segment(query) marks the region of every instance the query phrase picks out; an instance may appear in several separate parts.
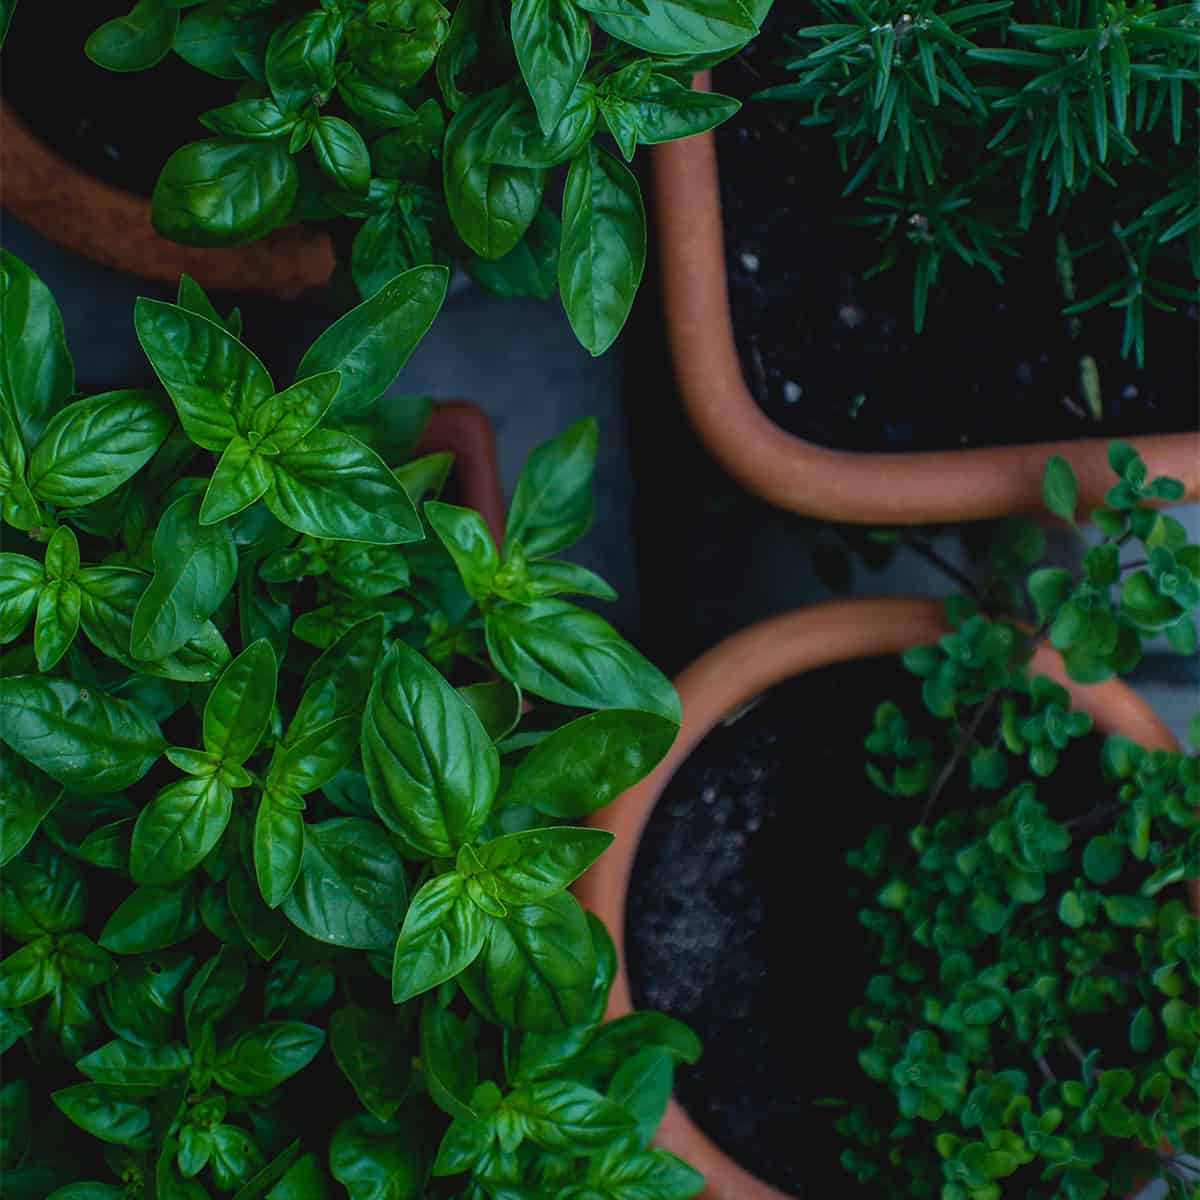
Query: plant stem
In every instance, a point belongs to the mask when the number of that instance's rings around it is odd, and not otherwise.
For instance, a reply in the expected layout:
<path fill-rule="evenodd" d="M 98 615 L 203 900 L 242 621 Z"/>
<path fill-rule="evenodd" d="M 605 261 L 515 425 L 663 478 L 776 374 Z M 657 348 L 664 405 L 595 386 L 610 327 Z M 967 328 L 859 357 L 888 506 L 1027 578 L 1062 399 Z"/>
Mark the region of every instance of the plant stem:
<path fill-rule="evenodd" d="M 1065 822 L 1063 826 L 1069 830 L 1099 822 L 1120 812 L 1124 806 L 1121 802 L 1114 802 L 1098 806 L 1086 813 Z"/>
<path fill-rule="evenodd" d="M 994 706 L 1000 693 L 998 689 L 993 691 L 979 704 L 968 726 L 962 731 L 962 735 L 951 756 L 943 766 L 928 793 L 922 811 L 919 824 L 925 825 L 940 793 L 944 788 L 967 751 L 974 743 L 980 727 Z"/>
<path fill-rule="evenodd" d="M 1057 1078 L 1048 1063 L 1044 1055 L 1036 1054 L 1035 1060 L 1046 1082 L 1051 1083 L 1057 1082 Z"/>
<path fill-rule="evenodd" d="M 947 560 L 928 543 L 909 533 L 905 533 L 902 538 L 903 542 L 917 554 L 936 567 L 966 591 L 974 600 L 982 602 L 982 595 L 976 583 L 962 571 Z"/>

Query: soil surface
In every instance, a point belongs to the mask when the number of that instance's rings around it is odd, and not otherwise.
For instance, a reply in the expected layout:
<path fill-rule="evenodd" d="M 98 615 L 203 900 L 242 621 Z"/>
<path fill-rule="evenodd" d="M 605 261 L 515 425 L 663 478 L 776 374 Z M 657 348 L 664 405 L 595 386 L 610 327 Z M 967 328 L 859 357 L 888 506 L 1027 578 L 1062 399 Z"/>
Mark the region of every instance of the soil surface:
<path fill-rule="evenodd" d="M 829 128 L 797 126 L 802 107 L 792 102 L 749 100 L 757 90 L 787 78 L 777 64 L 787 51 L 780 31 L 797 25 L 786 4 L 776 4 L 760 39 L 714 72 L 714 89 L 745 100 L 739 115 L 716 131 L 733 324 L 747 384 L 768 416 L 789 431 L 824 446 L 861 451 L 943 449 L 1195 429 L 1200 411 L 1196 366 L 1200 331 L 1195 303 L 1169 314 L 1147 311 L 1145 371 L 1120 355 L 1123 312 L 1102 306 L 1082 316 L 1073 335 L 1057 280 L 1054 232 L 1045 221 L 1019 240 L 1017 257 L 1004 258 L 1004 283 L 995 283 L 987 271 L 944 258 L 922 334 L 913 333 L 911 261 L 864 282 L 863 273 L 877 262 L 875 232 L 846 225 L 846 220 L 872 211 L 861 190 L 848 200 L 840 197 L 849 177 L 841 173 Z M 1112 262 L 1097 254 L 1076 263 L 1077 294 L 1084 298 L 1112 280 Z M 1080 363 L 1089 354 L 1098 366 L 1103 415 L 1097 420 L 1084 397 Z M 1072 216 L 1072 244 L 1088 241 Z"/>
<path fill-rule="evenodd" d="M 697 1065 L 679 1070 L 675 1093 L 694 1121 L 731 1157 L 775 1186 L 801 1198 L 872 1194 L 839 1167 L 841 1141 L 833 1126 L 838 1113 L 818 1103 L 829 1096 L 888 1108 L 889 1096 L 862 1074 L 855 1059 L 860 1045 L 846 1023 L 876 968 L 872 945 L 857 919 L 865 878 L 845 865 L 845 852 L 862 844 L 875 824 L 915 819 L 914 803 L 878 793 L 864 775 L 862 742 L 876 704 L 886 698 L 901 704 L 917 732 L 926 734 L 917 685 L 895 658 L 830 666 L 779 686 L 731 724 L 716 727 L 679 769 L 653 812 L 636 858 L 625 937 L 635 1007 L 663 1009 L 696 1029 L 706 1048 Z M 1096 793 L 1099 739 L 1090 736 L 1072 744 L 1054 779 L 1067 781 L 1067 804 Z M 939 804 L 979 803 L 979 794 L 966 793 L 961 770 Z"/>
<path fill-rule="evenodd" d="M 210 135 L 195 118 L 204 111 L 235 99 L 237 83 L 217 79 L 190 66 L 172 53 L 146 72 L 116 73 L 99 68 L 86 57 L 83 47 L 89 35 L 109 18 L 129 12 L 129 0 L 101 0 L 64 4 L 36 0 L 17 5 L 3 53 L 2 92 L 4 99 L 40 139 L 84 171 L 111 184 L 148 197 L 168 156 L 181 145 Z"/>

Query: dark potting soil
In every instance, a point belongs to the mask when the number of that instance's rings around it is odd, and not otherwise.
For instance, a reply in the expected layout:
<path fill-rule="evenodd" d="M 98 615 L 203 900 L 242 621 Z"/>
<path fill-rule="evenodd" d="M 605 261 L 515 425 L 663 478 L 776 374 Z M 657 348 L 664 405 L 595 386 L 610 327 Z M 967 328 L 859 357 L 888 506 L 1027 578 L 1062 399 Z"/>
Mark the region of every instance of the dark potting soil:
<path fill-rule="evenodd" d="M 799 104 L 750 100 L 755 91 L 786 79 L 777 63 L 788 54 L 781 34 L 797 25 L 794 6 L 776 3 L 759 40 L 714 72 L 714 89 L 743 98 L 743 109 L 716 133 L 732 319 L 746 382 L 761 407 L 780 427 L 823 446 L 860 451 L 911 451 L 1193 430 L 1200 424 L 1197 360 L 1200 338 L 1197 304 L 1184 304 L 1175 314 L 1146 310 L 1146 369 L 1120 356 L 1123 311 L 1102 307 L 1081 315 L 1077 335 L 1072 337 L 1056 272 L 1054 233 L 1037 227 L 1019 240 L 1019 257 L 1003 258 L 1004 283 L 995 283 L 986 270 L 944 258 L 921 335 L 912 331 L 912 264 L 901 262 L 871 280 L 862 274 L 877 262 L 875 231 L 848 226 L 845 219 L 873 211 L 860 194 L 842 199 L 845 183 L 829 128 L 796 126 Z M 1089 273 L 1112 270 L 1096 256 L 1076 263 L 1077 295 L 1085 298 L 1116 277 Z M 1098 365 L 1103 416 L 1097 421 L 1083 397 L 1080 360 L 1089 354 Z M 1071 238 L 1076 248 L 1090 240 L 1073 219 Z"/>
<path fill-rule="evenodd" d="M 845 857 L 878 823 L 912 823 L 917 803 L 881 795 L 864 776 L 862 741 L 877 703 L 890 698 L 901 704 L 917 732 L 923 733 L 918 685 L 892 657 L 838 665 L 799 677 L 768 692 L 745 714 L 711 732 L 675 774 L 652 814 L 639 849 L 630 892 L 625 941 L 635 1005 L 665 1011 L 696 1029 L 705 1046 L 699 1063 L 678 1071 L 676 1095 L 694 1121 L 730 1156 L 764 1180 L 796 1196 L 871 1195 L 838 1165 L 842 1146 L 834 1125 L 838 1112 L 817 1103 L 830 1096 L 887 1109 L 891 1098 L 857 1067 L 858 1036 L 849 1032 L 848 1019 L 877 968 L 871 944 L 856 915 L 865 902 L 864 877 L 847 867 Z M 1094 802 L 1100 739 L 1091 736 L 1073 743 L 1056 772 L 1053 811 L 1061 818 Z M 938 807 L 981 802 L 961 782 L 961 771 Z"/>
<path fill-rule="evenodd" d="M 86 57 L 83 47 L 89 35 L 107 20 L 130 11 L 128 0 L 100 0 L 60 4 L 43 2 L 18 3 L 5 44 L 0 84 L 4 99 L 39 139 L 85 172 L 120 188 L 149 197 L 166 158 L 182 144 L 208 136 L 196 119 L 200 113 L 234 100 L 237 83 L 208 76 L 170 53 L 160 63 L 144 72 L 116 73 L 101 69 Z"/>

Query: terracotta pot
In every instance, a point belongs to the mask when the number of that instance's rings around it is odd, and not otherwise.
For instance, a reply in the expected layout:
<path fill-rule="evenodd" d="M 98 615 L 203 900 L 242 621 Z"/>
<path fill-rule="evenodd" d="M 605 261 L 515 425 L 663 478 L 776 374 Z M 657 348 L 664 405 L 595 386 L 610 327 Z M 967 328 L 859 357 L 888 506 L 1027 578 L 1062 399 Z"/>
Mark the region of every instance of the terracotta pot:
<path fill-rule="evenodd" d="M 590 824 L 616 834 L 614 844 L 574 887 L 579 900 L 605 922 L 618 948 L 618 970 L 605 1017 L 615 1018 L 633 1009 L 624 949 L 627 894 L 640 837 L 659 798 L 675 771 L 715 725 L 767 689 L 799 674 L 836 663 L 896 653 L 912 645 L 931 642 L 945 632 L 939 601 L 911 598 L 867 598 L 832 602 L 790 612 L 754 625 L 724 640 L 687 667 L 675 680 L 683 705 L 683 728 L 667 756 L 649 777 L 588 819 Z M 702 1133 L 673 1098 L 656 1136 L 657 1143 L 679 1155 L 707 1177 L 703 1200 L 787 1200 L 786 1194 L 762 1182 L 728 1157 Z M 1149 748 L 1177 748 L 1172 735 L 1142 700 L 1118 679 L 1087 687 L 1067 680 L 1057 653 L 1043 647 L 1034 657 L 1033 668 L 1067 686 L 1077 706 L 1091 712 L 1100 731 L 1123 733 Z"/>
<path fill-rule="evenodd" d="M 184 272 L 211 291 L 265 294 L 288 299 L 325 286 L 332 274 L 335 260 L 331 239 L 326 231 L 299 226 L 279 231 L 258 242 L 236 247 L 209 249 L 179 245 L 160 236 L 152 227 L 149 200 L 88 175 L 38 139 L 9 106 L 0 103 L 0 174 L 4 209 L 51 241 L 97 263 L 136 276 L 174 285 Z"/>
<path fill-rule="evenodd" d="M 455 477 L 461 502 L 482 514 L 497 543 L 503 536 L 505 506 L 491 421 L 481 408 L 472 402 L 460 399 L 440 402 L 435 405 L 429 420 L 414 449 L 417 456 L 438 452 L 451 452 L 455 457 Z"/>
<path fill-rule="evenodd" d="M 782 508 L 830 520 L 873 523 L 916 524 L 981 519 L 1039 510 L 1040 482 L 1045 459 L 1057 452 L 1070 460 L 1078 476 L 1084 508 L 1097 507 L 1113 478 L 1106 461 L 1107 440 L 1095 439 L 996 448 L 914 453 L 857 453 L 824 448 L 787 433 L 764 414 L 746 385 L 735 344 L 727 291 L 717 157 L 711 132 L 652 147 L 655 202 L 666 328 L 682 402 L 697 433 L 715 459 L 747 490 Z M 1200 497 L 1200 433 L 1131 437 L 1154 475 L 1165 474 L 1184 480 L 1189 499 Z M 706 91 L 710 83 L 706 72 L 696 77 L 695 86 Z"/>

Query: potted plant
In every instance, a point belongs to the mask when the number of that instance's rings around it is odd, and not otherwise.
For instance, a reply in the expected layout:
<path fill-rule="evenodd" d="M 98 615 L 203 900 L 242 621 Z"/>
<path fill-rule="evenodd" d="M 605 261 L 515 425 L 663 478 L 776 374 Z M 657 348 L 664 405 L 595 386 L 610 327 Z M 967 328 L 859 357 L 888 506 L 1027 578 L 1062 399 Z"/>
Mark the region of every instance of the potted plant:
<path fill-rule="evenodd" d="M 534 451 L 520 476 L 499 545 L 478 512 L 435 499 L 448 467 L 442 454 L 391 465 L 377 400 L 433 318 L 447 286 L 443 267 L 405 272 L 322 334 L 303 356 L 296 383 L 282 390 L 194 282 L 183 280 L 178 304 L 139 300 L 134 325 L 161 387 L 77 397 L 60 317 L 47 288 L 7 255 L 0 407 L 6 535 L 0 570 L 0 858 L 4 957 L 0 960 L 1 1160 L 7 1196 L 62 1200 L 237 1197 L 619 1195 L 631 1181 L 665 1198 L 695 1195 L 703 1180 L 688 1164 L 646 1144 L 670 1091 L 674 1063 L 699 1051 L 691 1031 L 658 1013 L 601 1021 L 616 961 L 603 929 L 565 888 L 612 840 L 572 822 L 645 774 L 677 732 L 678 700 L 668 681 L 600 617 L 562 597 L 611 595 L 603 580 L 557 556 L 589 527 L 595 425 L 586 419 Z"/>
<path fill-rule="evenodd" d="M 1001 516 L 1034 510 L 1041 462 L 1056 452 L 1073 462 L 1087 506 L 1099 503 L 1105 484 L 1104 444 L 1112 436 L 1133 440 L 1154 471 L 1184 480 L 1188 496 L 1197 495 L 1196 393 L 1191 365 L 1196 337 L 1198 205 L 1191 163 L 1197 33 L 1183 9 L 1035 5 L 1026 14 L 1003 3 L 951 12 L 884 2 L 773 10 L 760 38 L 712 73 L 716 86 L 748 101 L 722 130 L 653 152 L 666 320 L 682 401 L 705 446 L 746 488 L 783 507 L 827 519 L 911 524 Z"/>
<path fill-rule="evenodd" d="M 445 7 L 436 0 L 342 0 L 297 11 L 294 6 L 209 3 L 197 8 L 152 0 L 95 28 L 86 42 L 88 55 L 99 66 L 122 74 L 157 66 L 168 54 L 215 79 L 223 97 L 202 111 L 180 113 L 174 152 L 160 165 L 149 212 L 157 233 L 194 248 L 248 244 L 298 222 L 331 222 L 348 276 L 364 299 L 405 267 L 459 261 L 481 285 L 498 294 L 551 297 L 557 290 L 580 342 L 595 355 L 611 346 L 627 317 L 644 267 L 646 232 L 640 188 L 627 166 L 638 144 L 655 144 L 710 129 L 738 107 L 730 98 L 696 94 L 678 82 L 679 70 L 728 55 L 755 35 L 768 2 L 660 0 L 651 5 L 518 2 L 503 12 L 469 1 Z M 569 165 L 558 205 L 551 182 L 557 168 Z M 605 132 L 614 136 L 620 158 L 600 146 Z M 593 48 L 593 26 L 605 40 Z"/>
<path fill-rule="evenodd" d="M 683 1073 L 657 1138 L 703 1171 L 713 1199 L 854 1193 L 989 1200 L 1005 1194 L 1059 1199 L 1131 1195 L 1140 1181 L 1162 1178 L 1182 1197 L 1192 1185 L 1179 1152 L 1194 1143 L 1197 1106 L 1190 1064 L 1197 1048 L 1197 763 L 1115 675 L 1136 659 L 1142 639 L 1169 629 L 1176 645 L 1194 654 L 1199 552 L 1171 517 L 1154 511 L 1126 486 L 1135 455 L 1119 443 L 1107 541 L 1088 550 L 1080 578 L 1058 567 L 1037 567 L 1041 537 L 1031 524 L 1013 540 L 1013 557 L 1034 609 L 1025 622 L 982 612 L 973 598 L 840 600 L 765 621 L 729 638 L 688 667 L 676 682 L 685 707 L 681 736 L 655 772 L 591 822 L 616 835 L 615 847 L 575 888 L 612 930 L 622 959 L 609 1016 L 649 1000 L 694 1023 L 708 1047 L 700 1071 Z M 1051 461 L 1046 498 L 1059 516 L 1074 517 L 1078 496 L 1066 460 Z"/>

